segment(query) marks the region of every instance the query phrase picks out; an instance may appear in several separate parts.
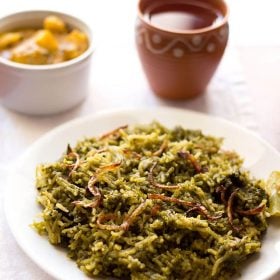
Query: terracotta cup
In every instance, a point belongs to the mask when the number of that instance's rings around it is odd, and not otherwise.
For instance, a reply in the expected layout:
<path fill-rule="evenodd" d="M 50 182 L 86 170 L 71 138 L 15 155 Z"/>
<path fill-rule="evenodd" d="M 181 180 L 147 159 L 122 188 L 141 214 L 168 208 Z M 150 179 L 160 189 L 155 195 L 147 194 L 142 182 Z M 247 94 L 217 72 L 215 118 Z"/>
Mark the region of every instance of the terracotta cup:
<path fill-rule="evenodd" d="M 218 65 L 222 57 L 227 44 L 229 31 L 228 20 L 228 10 L 227 6 L 223 0 L 139 0 L 138 7 L 138 16 L 136 24 L 136 42 L 138 51 L 143 68 L 149 83 L 155 94 L 161 97 L 171 99 L 186 99 L 194 97 L 204 92 Z M 214 9 L 220 13 L 221 19 L 215 24 L 198 29 L 186 30 L 169 29 L 156 25 L 152 24 L 147 15 L 147 11 L 157 6 L 167 5 L 171 3 L 186 4 L 195 2 Z"/>

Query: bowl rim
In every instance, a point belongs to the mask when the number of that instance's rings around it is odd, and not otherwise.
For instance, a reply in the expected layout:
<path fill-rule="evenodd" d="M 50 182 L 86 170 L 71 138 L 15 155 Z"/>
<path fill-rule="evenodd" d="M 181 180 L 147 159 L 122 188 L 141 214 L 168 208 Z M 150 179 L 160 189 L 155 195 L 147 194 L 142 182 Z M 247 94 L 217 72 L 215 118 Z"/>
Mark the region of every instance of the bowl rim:
<path fill-rule="evenodd" d="M 146 25 L 151 29 L 155 31 L 158 31 L 167 33 L 171 35 L 199 35 L 208 32 L 216 30 L 228 24 L 229 16 L 229 6 L 226 0 L 218 0 L 224 5 L 225 11 L 225 13 L 220 21 L 216 24 L 208 26 L 201 28 L 191 30 L 171 29 L 158 26 L 153 24 L 148 21 L 146 17 L 141 8 L 141 3 L 142 5 L 143 0 L 138 0 L 137 7 L 137 17 Z M 176 1 L 185 2 L 189 2 L 194 3 L 197 1 L 193 0 L 178 0 Z"/>
<path fill-rule="evenodd" d="M 46 71 L 59 69 L 63 68 L 67 68 L 77 64 L 91 56 L 95 49 L 92 43 L 92 30 L 89 24 L 77 17 L 72 14 L 67 13 L 56 10 L 42 9 L 36 9 L 32 10 L 28 9 L 30 10 L 26 10 L 10 13 L 0 18 L 0 23 L 5 20 L 9 18 L 15 18 L 19 16 L 24 15 L 34 16 L 38 14 L 46 15 L 51 14 L 64 17 L 71 18 L 75 23 L 79 23 L 85 26 L 85 29 L 81 30 L 87 34 L 89 38 L 89 46 L 87 50 L 76 58 L 66 61 L 58 63 L 53 64 L 41 65 L 36 65 L 20 63 L 11 61 L 0 56 L 0 66 L 3 65 L 10 67 L 16 70 L 17 69 L 35 71 Z"/>

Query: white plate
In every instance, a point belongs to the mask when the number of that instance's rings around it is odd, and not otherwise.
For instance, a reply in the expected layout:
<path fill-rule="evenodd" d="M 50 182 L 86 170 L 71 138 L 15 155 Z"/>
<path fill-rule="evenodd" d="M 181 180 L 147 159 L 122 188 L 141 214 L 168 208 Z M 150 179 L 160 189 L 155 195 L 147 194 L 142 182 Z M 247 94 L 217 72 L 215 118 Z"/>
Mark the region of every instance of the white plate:
<path fill-rule="evenodd" d="M 72 121 L 53 130 L 44 136 L 29 148 L 10 172 L 8 178 L 5 207 L 8 222 L 17 241 L 23 250 L 43 269 L 51 275 L 59 279 L 85 279 L 86 277 L 77 267 L 75 263 L 67 258 L 65 252 L 49 244 L 46 238 L 41 237 L 29 226 L 40 211 L 35 199 L 36 191 L 34 182 L 35 176 L 35 168 L 37 164 L 55 161 L 59 158 L 68 143 L 75 145 L 76 141 L 86 136 L 96 136 L 125 124 L 146 123 L 157 120 L 169 127 L 179 125 L 193 129 L 201 129 L 204 133 L 225 137 L 225 147 L 236 150 L 245 160 L 245 165 L 255 176 L 266 179 L 272 170 L 280 170 L 280 156 L 275 149 L 252 133 L 229 122 L 205 115 L 185 110 L 165 108 L 157 109 L 140 109 L 105 112 Z M 241 279 L 252 280 L 268 279 L 278 271 L 280 266 L 280 222 L 272 222 L 265 236 L 263 246 L 259 255 L 254 257 L 243 267 Z"/>

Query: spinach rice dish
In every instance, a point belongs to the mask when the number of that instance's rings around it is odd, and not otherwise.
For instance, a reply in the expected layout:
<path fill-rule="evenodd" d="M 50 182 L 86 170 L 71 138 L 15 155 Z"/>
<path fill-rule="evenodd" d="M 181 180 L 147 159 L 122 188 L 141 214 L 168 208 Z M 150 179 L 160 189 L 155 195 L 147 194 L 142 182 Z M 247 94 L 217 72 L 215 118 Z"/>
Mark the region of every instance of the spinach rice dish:
<path fill-rule="evenodd" d="M 260 251 L 262 237 L 267 228 L 267 218 L 271 215 L 279 215 L 279 193 L 271 191 L 262 180 L 255 179 L 242 166 L 242 160 L 236 152 L 222 149 L 222 139 L 205 135 L 200 131 L 177 127 L 169 129 L 156 122 L 148 125 L 122 126 L 99 137 L 83 139 L 74 147 L 68 145 L 60 159 L 54 163 L 38 165 L 36 174 L 37 200 L 42 207 L 41 220 L 32 224 L 40 234 L 47 236 L 51 244 L 66 248 L 69 257 L 75 261 L 80 269 L 92 277 L 112 277 L 122 279 L 164 280 L 169 279 L 230 279 L 249 256 Z M 269 185 L 274 185 L 275 177 L 280 177 L 276 171 Z"/>

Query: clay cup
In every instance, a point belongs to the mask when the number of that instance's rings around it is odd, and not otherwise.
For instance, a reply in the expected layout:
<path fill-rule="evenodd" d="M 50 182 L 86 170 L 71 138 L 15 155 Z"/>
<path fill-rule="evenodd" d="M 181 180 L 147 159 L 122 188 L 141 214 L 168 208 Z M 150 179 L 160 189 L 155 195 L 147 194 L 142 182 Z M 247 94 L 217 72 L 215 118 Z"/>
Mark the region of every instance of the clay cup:
<path fill-rule="evenodd" d="M 160 97 L 170 99 L 188 99 L 202 94 L 205 90 L 216 70 L 220 62 L 227 44 L 229 31 L 228 20 L 228 9 L 226 3 L 222 0 L 139 0 L 138 7 L 138 14 L 135 31 L 137 48 L 142 66 L 150 86 L 154 93 Z M 218 23 L 198 29 L 186 30 L 179 30 L 163 28 L 153 24 L 147 19 L 146 12 L 151 6 L 167 4 L 171 2 L 186 3 L 192 3 L 197 1 L 203 5 L 209 5 L 220 12 L 222 18 Z"/>

